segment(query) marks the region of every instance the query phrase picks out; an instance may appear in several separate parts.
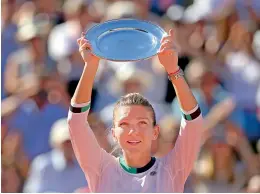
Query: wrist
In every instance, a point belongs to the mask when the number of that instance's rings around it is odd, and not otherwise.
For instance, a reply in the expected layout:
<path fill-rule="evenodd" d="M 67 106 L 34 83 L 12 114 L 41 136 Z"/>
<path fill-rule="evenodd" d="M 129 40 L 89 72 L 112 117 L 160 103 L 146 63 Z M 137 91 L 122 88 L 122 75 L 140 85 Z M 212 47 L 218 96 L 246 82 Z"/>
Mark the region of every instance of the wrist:
<path fill-rule="evenodd" d="M 175 79 L 176 80 L 184 76 L 184 73 L 182 69 L 180 68 L 179 67 L 176 71 L 169 74 L 168 73 L 168 78 L 172 83 Z"/>
<path fill-rule="evenodd" d="M 99 63 L 100 59 L 99 58 L 95 58 L 97 59 L 94 59 L 87 61 L 84 60 L 85 66 L 89 64 L 89 65 L 93 66 L 97 66 Z"/>
<path fill-rule="evenodd" d="M 92 60 L 88 61 L 84 61 L 84 65 L 85 67 L 89 67 L 94 68 L 94 69 L 98 67 L 99 63 L 99 60 Z"/>
<path fill-rule="evenodd" d="M 169 75 L 177 73 L 180 69 L 180 67 L 178 66 L 174 67 L 171 68 L 167 69 L 166 70 L 167 74 Z"/>

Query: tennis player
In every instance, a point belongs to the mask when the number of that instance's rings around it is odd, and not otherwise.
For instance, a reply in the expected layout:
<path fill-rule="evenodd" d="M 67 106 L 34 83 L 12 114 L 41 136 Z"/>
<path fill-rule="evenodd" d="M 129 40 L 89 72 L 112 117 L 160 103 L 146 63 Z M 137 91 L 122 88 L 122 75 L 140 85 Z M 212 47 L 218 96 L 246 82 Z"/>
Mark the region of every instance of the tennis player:
<path fill-rule="evenodd" d="M 72 99 L 68 119 L 73 147 L 77 158 L 86 176 L 90 192 L 129 193 L 136 193 L 147 192 L 151 193 L 160 192 L 183 192 L 185 182 L 191 171 L 195 160 L 200 148 L 200 142 L 203 130 L 203 121 L 200 110 L 196 101 L 183 76 L 183 73 L 177 64 L 178 60 L 178 56 L 174 49 L 173 32 L 171 29 L 168 36 L 162 38 L 160 50 L 158 57 L 167 72 L 176 92 L 177 96 L 183 115 L 180 132 L 174 147 L 167 155 L 161 158 L 156 158 L 152 156 L 151 151 L 152 144 L 158 137 L 160 130 L 156 122 L 154 109 L 148 101 L 144 97 L 137 93 L 128 94 L 120 98 L 114 108 L 112 133 L 114 138 L 122 149 L 123 154 L 120 158 L 116 158 L 102 149 L 99 145 L 87 121 L 88 114 L 91 104 L 91 92 L 100 59 L 91 53 L 91 44 L 84 38 L 84 34 L 78 41 L 79 47 L 79 51 L 85 63 L 84 69 L 79 83 Z"/>

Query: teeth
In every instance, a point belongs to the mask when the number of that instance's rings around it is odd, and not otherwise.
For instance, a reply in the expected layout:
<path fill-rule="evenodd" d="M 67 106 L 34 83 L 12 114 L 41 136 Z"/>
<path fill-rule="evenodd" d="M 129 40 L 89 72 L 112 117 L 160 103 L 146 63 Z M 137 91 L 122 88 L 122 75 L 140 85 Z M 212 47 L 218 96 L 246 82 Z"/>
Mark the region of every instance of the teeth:
<path fill-rule="evenodd" d="M 127 141 L 131 143 L 137 143 L 141 141 L 139 141 Z"/>

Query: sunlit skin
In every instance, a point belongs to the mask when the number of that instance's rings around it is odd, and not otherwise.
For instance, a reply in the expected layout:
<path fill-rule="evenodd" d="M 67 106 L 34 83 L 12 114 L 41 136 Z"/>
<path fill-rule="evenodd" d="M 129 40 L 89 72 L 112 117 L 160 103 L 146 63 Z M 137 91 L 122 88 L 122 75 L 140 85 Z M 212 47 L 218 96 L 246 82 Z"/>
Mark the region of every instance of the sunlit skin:
<path fill-rule="evenodd" d="M 153 125 L 153 118 L 151 110 L 147 107 L 142 106 L 138 105 L 132 105 L 130 106 L 119 106 L 116 110 L 114 121 L 114 128 L 112 129 L 112 133 L 114 138 L 123 150 L 124 157 L 127 164 L 131 164 L 132 167 L 141 167 L 146 165 L 150 161 L 151 157 L 152 142 L 158 138 L 159 132 L 159 127 Z"/>

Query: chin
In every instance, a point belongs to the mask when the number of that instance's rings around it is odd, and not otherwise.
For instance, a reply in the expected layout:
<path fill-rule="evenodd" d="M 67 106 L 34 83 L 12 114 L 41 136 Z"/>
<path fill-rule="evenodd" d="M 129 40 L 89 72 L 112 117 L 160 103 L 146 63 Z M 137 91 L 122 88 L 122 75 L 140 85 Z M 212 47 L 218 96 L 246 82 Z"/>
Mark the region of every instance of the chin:
<path fill-rule="evenodd" d="M 131 146 L 127 145 L 124 150 L 125 152 L 132 153 L 138 153 L 143 151 L 143 146 L 139 145 L 140 146 Z"/>

